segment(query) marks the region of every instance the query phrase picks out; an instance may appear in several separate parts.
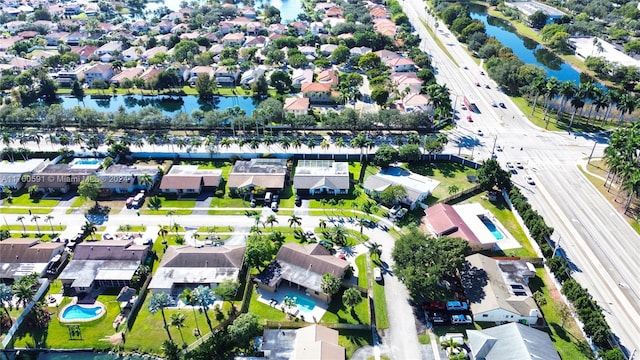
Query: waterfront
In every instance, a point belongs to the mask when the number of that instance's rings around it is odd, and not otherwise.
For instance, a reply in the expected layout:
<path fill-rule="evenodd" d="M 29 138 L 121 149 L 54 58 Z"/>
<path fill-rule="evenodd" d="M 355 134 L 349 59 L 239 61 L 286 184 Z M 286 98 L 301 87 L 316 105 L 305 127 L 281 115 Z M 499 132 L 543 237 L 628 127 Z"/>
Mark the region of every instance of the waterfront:
<path fill-rule="evenodd" d="M 152 106 L 161 109 L 162 113 L 169 116 L 175 115 L 180 112 L 184 112 L 190 114 L 197 109 L 203 111 L 219 110 L 223 111 L 229 108 L 236 106 L 240 107 L 248 116 L 252 115 L 258 103 L 254 98 L 243 96 L 216 96 L 212 100 L 206 101 L 200 100 L 198 96 L 194 95 L 180 96 L 155 96 L 129 95 L 127 96 L 106 96 L 103 98 L 94 98 L 87 96 L 80 100 L 74 97 L 60 97 L 60 105 L 66 109 L 71 109 L 77 106 L 88 108 L 104 112 L 116 112 L 122 109 L 128 112 L 137 111 L 148 106 Z"/>

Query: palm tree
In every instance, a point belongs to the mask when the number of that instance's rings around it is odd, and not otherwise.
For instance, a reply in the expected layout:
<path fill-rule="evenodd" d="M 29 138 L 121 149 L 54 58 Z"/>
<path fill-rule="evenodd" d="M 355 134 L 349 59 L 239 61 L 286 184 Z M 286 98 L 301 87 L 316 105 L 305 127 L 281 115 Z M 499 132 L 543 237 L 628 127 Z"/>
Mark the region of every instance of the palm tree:
<path fill-rule="evenodd" d="M 339 137 L 335 142 L 335 146 L 338 147 L 339 151 L 344 147 L 345 147 L 345 145 L 343 137 Z"/>
<path fill-rule="evenodd" d="M 167 243 L 166 236 L 169 232 L 170 230 L 169 226 L 165 225 L 160 225 L 158 232 L 158 235 L 162 237 L 162 244 L 166 244 Z"/>
<path fill-rule="evenodd" d="M 369 252 L 371 256 L 376 255 L 379 260 L 382 253 L 382 245 L 378 243 L 374 242 L 372 242 L 367 245 Z"/>
<path fill-rule="evenodd" d="M 282 149 L 286 151 L 291 145 L 291 139 L 285 136 L 286 137 L 281 137 L 278 142 Z"/>
<path fill-rule="evenodd" d="M 89 235 L 91 236 L 92 240 L 95 240 L 94 235 L 97 230 L 97 228 L 94 223 L 90 221 L 86 221 L 82 228 L 83 232 L 88 236 Z"/>
<path fill-rule="evenodd" d="M 176 146 L 181 150 L 187 146 L 187 143 L 185 139 L 181 137 L 176 140 Z"/>
<path fill-rule="evenodd" d="M 184 346 L 186 347 L 186 343 L 183 336 L 182 330 L 185 326 L 185 321 L 186 319 L 183 313 L 172 313 L 170 317 L 170 324 L 175 327 L 179 330 L 180 336 Z"/>
<path fill-rule="evenodd" d="M 197 305 L 196 298 L 192 290 L 188 288 L 187 288 L 183 290 L 183 291 L 179 296 L 179 298 L 184 304 L 192 307 L 193 313 L 194 318 L 196 326 L 196 331 L 199 335 L 199 327 L 197 319 L 197 313 L 196 315 L 195 305 Z"/>
<path fill-rule="evenodd" d="M 574 119 L 578 109 L 582 109 L 584 106 L 584 94 L 580 91 L 578 91 L 571 100 L 571 104 L 573 108 L 573 110 L 572 114 L 568 128 L 571 130 Z"/>
<path fill-rule="evenodd" d="M 18 216 L 17 219 L 17 221 L 21 222 L 23 229 L 23 234 L 26 234 L 26 225 L 25 227 L 24 221 L 25 217 L 23 216 Z"/>
<path fill-rule="evenodd" d="M 352 148 L 359 148 L 360 150 L 360 162 L 362 162 L 363 154 L 365 147 L 368 151 L 369 148 L 373 147 L 374 144 L 372 140 L 368 138 L 365 134 L 359 132 L 358 136 L 352 139 L 350 144 Z"/>
<path fill-rule="evenodd" d="M 542 119 L 546 119 L 545 128 L 547 128 L 549 123 L 550 119 L 547 119 L 547 115 L 552 101 L 558 93 L 560 86 L 558 79 L 552 76 L 547 82 L 545 86 L 546 87 L 545 92 L 546 97 L 545 104 L 545 111 Z"/>
<path fill-rule="evenodd" d="M 633 196 L 637 194 L 640 190 L 640 168 L 632 167 L 631 173 L 626 177 L 622 184 L 622 190 L 626 191 L 628 195 L 627 201 L 625 205 L 625 214 L 629 210 Z"/>
<path fill-rule="evenodd" d="M 589 112 L 587 116 L 587 125 L 590 121 L 591 117 L 595 104 L 595 100 L 601 97 L 603 94 L 602 90 L 593 83 L 587 83 L 586 95 L 591 101 Z"/>
<path fill-rule="evenodd" d="M 226 138 L 222 138 L 220 142 L 220 145 L 224 147 L 228 150 L 233 143 L 234 143 L 233 139 L 228 138 L 224 137 Z"/>
<path fill-rule="evenodd" d="M 637 106 L 637 100 L 634 96 L 629 93 L 623 93 L 617 105 L 618 110 L 620 111 L 618 122 L 618 128 L 622 124 L 624 115 L 626 113 L 630 114 L 635 110 Z"/>
<path fill-rule="evenodd" d="M 292 227 L 301 226 L 302 220 L 302 219 L 294 214 L 295 215 L 292 215 L 288 221 L 290 227 Z"/>
<path fill-rule="evenodd" d="M 326 220 L 324 219 L 320 219 L 319 222 L 318 226 L 322 229 L 326 229 L 327 225 Z"/>
<path fill-rule="evenodd" d="M 360 232 L 361 236 L 363 234 L 363 230 L 365 226 L 368 226 L 368 220 L 364 218 L 358 218 L 358 224 L 360 228 Z"/>
<path fill-rule="evenodd" d="M 299 150 L 301 148 L 302 144 L 301 140 L 297 138 L 292 140 L 291 145 L 294 149 Z"/>
<path fill-rule="evenodd" d="M 51 215 L 47 215 L 45 218 L 45 221 L 49 222 L 51 228 L 51 232 L 54 233 L 55 233 L 55 231 L 54 227 L 52 223 L 52 220 L 55 218 Z"/>
<path fill-rule="evenodd" d="M 40 216 L 38 215 L 33 215 L 31 219 L 31 221 L 36 223 L 37 231 L 39 233 L 41 232 L 40 229 L 38 221 L 40 218 Z"/>
<path fill-rule="evenodd" d="M 215 296 L 211 288 L 201 285 L 194 289 L 192 293 L 194 297 L 195 301 L 201 308 L 204 313 L 209 327 L 213 333 L 213 327 L 210 319 L 208 315 L 208 309 L 215 301 Z"/>
<path fill-rule="evenodd" d="M 169 340 L 173 342 L 169 329 L 164 311 L 165 308 L 173 305 L 174 303 L 172 298 L 168 294 L 163 292 L 155 293 L 151 297 L 148 309 L 153 315 L 159 311 L 161 312 L 165 330 L 166 330 Z"/>
<path fill-rule="evenodd" d="M 158 140 L 157 136 L 153 133 L 149 135 L 148 134 L 146 141 L 149 145 L 151 145 L 154 151 L 155 151 L 155 146 L 158 144 Z"/>
<path fill-rule="evenodd" d="M 575 94 L 577 90 L 574 82 L 570 81 L 563 81 L 559 86 L 559 93 L 562 97 L 560 105 L 558 108 L 556 116 L 558 121 L 560 118 L 562 113 L 564 113 L 564 108 L 566 104 Z"/>
<path fill-rule="evenodd" d="M 347 229 L 342 225 L 336 225 L 332 230 L 332 238 L 336 244 L 340 246 L 344 246 L 346 245 L 347 235 Z"/>
<path fill-rule="evenodd" d="M 267 223 L 269 226 L 270 224 L 271 230 L 273 230 L 273 227 L 274 223 L 278 224 L 278 221 L 275 215 L 273 214 L 272 214 L 268 216 L 264 222 L 266 227 Z"/>
<path fill-rule="evenodd" d="M 540 94 L 544 92 L 546 88 L 546 84 L 545 79 L 544 77 L 536 77 L 533 81 L 531 88 L 535 91 L 535 95 L 533 103 L 532 111 L 532 115 L 535 114 L 535 109 L 537 105 L 537 101 Z"/>
<path fill-rule="evenodd" d="M 7 304 L 9 304 L 12 300 L 14 295 L 11 286 L 9 286 L 3 283 L 0 283 L 0 305 L 4 310 L 9 320 L 11 325 L 13 325 L 13 323 L 11 315 L 9 314 Z"/>
<path fill-rule="evenodd" d="M 153 178 L 150 174 L 146 173 L 137 178 L 140 185 L 145 187 L 148 191 L 154 182 Z"/>
<path fill-rule="evenodd" d="M 13 294 L 17 297 L 18 301 L 22 306 L 23 308 L 27 306 L 28 303 L 32 300 L 36 293 L 36 290 L 33 285 L 26 282 L 15 282 L 12 287 Z"/>

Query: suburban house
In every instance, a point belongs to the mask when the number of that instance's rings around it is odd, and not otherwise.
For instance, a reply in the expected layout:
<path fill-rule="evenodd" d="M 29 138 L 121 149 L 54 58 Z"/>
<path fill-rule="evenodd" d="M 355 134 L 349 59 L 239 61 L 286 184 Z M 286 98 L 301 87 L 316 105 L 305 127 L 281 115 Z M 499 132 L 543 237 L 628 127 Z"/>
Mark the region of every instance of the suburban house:
<path fill-rule="evenodd" d="M 312 83 L 314 74 L 313 70 L 309 69 L 294 69 L 291 77 L 292 81 L 292 86 L 296 86 L 298 87 L 302 86 L 303 83 Z"/>
<path fill-rule="evenodd" d="M 237 280 L 243 265 L 246 246 L 212 246 L 201 248 L 186 246 L 169 246 L 166 251 L 148 287 L 155 293 L 164 292 L 176 297 L 186 288 L 194 288 L 200 285 L 214 287 L 226 280 Z"/>
<path fill-rule="evenodd" d="M 283 108 L 284 112 L 292 113 L 296 116 L 304 115 L 308 113 L 310 106 L 310 102 L 309 98 L 304 98 L 293 97 L 289 98 L 286 98 Z"/>
<path fill-rule="evenodd" d="M 223 66 L 219 66 L 215 72 L 215 77 L 216 81 L 219 86 L 235 86 L 241 73 L 239 69 L 232 67 Z"/>
<path fill-rule="evenodd" d="M 254 188 L 259 187 L 269 191 L 280 192 L 284 187 L 288 178 L 287 159 L 263 158 L 257 158 L 249 160 L 237 160 L 229 175 L 227 184 L 230 190 L 234 190 L 240 188 Z"/>
<path fill-rule="evenodd" d="M 128 194 L 133 193 L 139 190 L 150 190 L 158 180 L 159 176 L 159 171 L 157 167 L 149 166 L 143 167 L 114 164 L 102 171 L 98 172 L 97 176 L 102 182 L 101 195 L 122 194 Z M 150 185 L 142 185 L 139 178 L 145 175 L 150 175 L 152 182 Z"/>
<path fill-rule="evenodd" d="M 400 100 L 396 105 L 399 110 L 403 110 L 405 112 L 426 112 L 431 113 L 433 110 L 433 105 L 428 95 L 424 94 L 409 93 Z"/>
<path fill-rule="evenodd" d="M 113 56 L 115 52 L 119 52 L 122 50 L 122 46 L 120 42 L 118 41 L 110 41 L 97 49 L 95 53 L 98 57 L 102 57 L 104 55 L 109 55 Z"/>
<path fill-rule="evenodd" d="M 28 178 L 26 185 L 28 187 L 35 185 L 39 190 L 50 193 L 66 193 L 75 188 L 79 185 L 81 181 L 90 176 L 95 175 L 99 164 L 95 167 L 80 165 L 73 163 L 67 164 L 48 163 L 41 171 L 34 171 Z"/>
<path fill-rule="evenodd" d="M 23 276 L 28 275 L 34 272 L 41 276 L 45 276 L 49 264 L 57 262 L 61 260 L 62 256 L 66 256 L 64 252 L 65 244 L 61 242 L 42 242 L 38 239 L 30 238 L 11 238 L 0 241 L 0 283 L 5 282 L 11 283 Z"/>
<path fill-rule="evenodd" d="M 191 85 L 195 85 L 195 83 L 198 77 L 203 74 L 207 74 L 211 80 L 215 77 L 215 69 L 210 66 L 196 66 L 190 70 L 188 75 L 187 80 Z"/>
<path fill-rule="evenodd" d="M 416 66 L 414 62 L 409 58 L 399 57 L 397 58 L 390 59 L 385 62 L 385 64 L 392 69 L 392 72 L 410 72 L 416 70 Z"/>
<path fill-rule="evenodd" d="M 39 62 L 32 60 L 16 56 L 9 61 L 9 64 L 13 70 L 23 71 L 35 68 L 40 66 L 41 64 Z"/>
<path fill-rule="evenodd" d="M 503 234 L 496 227 L 496 220 L 492 218 L 490 212 L 482 207 L 479 203 L 473 203 L 453 206 L 443 203 L 439 203 L 429 207 L 425 211 L 426 215 L 422 221 L 427 231 L 437 237 L 443 236 L 461 238 L 468 241 L 471 247 L 472 251 L 493 250 L 498 240 L 502 239 Z M 495 228 L 492 232 L 487 226 L 487 224 Z"/>
<path fill-rule="evenodd" d="M 406 72 L 402 73 L 394 73 L 390 74 L 390 78 L 391 82 L 395 85 L 396 90 L 395 91 L 397 95 L 404 94 L 416 94 L 420 93 L 423 81 L 417 77 L 416 73 L 410 72 Z"/>
<path fill-rule="evenodd" d="M 162 178 L 159 189 L 165 193 L 171 193 L 179 195 L 183 195 L 190 194 L 195 195 L 199 194 L 203 191 L 216 191 L 222 179 L 222 170 L 218 169 L 199 169 L 197 165 L 174 165 Z"/>
<path fill-rule="evenodd" d="M 466 258 L 465 268 L 461 277 L 463 286 L 476 322 L 492 322 L 496 323 L 511 322 L 519 322 L 525 324 L 536 324 L 541 319 L 541 315 L 528 284 L 529 279 L 536 275 L 533 265 L 522 260 L 498 260 L 479 254 L 474 254 Z"/>
<path fill-rule="evenodd" d="M 322 277 L 326 274 L 330 274 L 342 280 L 346 270 L 349 266 L 349 262 L 332 255 L 328 250 L 318 243 L 309 244 L 285 243 L 279 250 L 274 261 L 254 279 L 258 287 L 272 292 L 276 291 L 283 280 L 287 281 L 288 285 L 295 286 L 299 289 L 304 289 L 307 295 L 329 302 L 331 300 L 330 296 L 322 291 L 321 283 Z"/>
<path fill-rule="evenodd" d="M 148 245 L 136 245 L 133 240 L 104 240 L 83 242 L 76 245 L 73 258 L 58 277 L 66 290 L 71 289 L 77 292 L 86 292 L 98 287 L 112 287 L 119 288 L 131 285 L 131 280 L 139 266 L 144 262 L 148 254 L 149 249 Z"/>
<path fill-rule="evenodd" d="M 84 71 L 85 78 L 85 82 L 91 87 L 94 81 L 99 79 L 104 81 L 108 83 L 113 76 L 113 70 L 111 66 L 107 64 L 98 63 Z"/>
<path fill-rule="evenodd" d="M 303 96 L 309 98 L 311 103 L 329 103 L 334 102 L 332 95 L 331 87 L 332 87 L 331 83 L 301 83 L 301 89 Z"/>
<path fill-rule="evenodd" d="M 512 359 L 533 360 L 537 359 L 554 360 L 559 360 L 561 359 L 554 347 L 552 341 L 547 332 L 541 331 L 519 323 L 510 323 L 482 330 L 466 330 L 468 340 L 468 344 L 471 351 L 470 356 L 470 360 L 501 360 Z"/>
<path fill-rule="evenodd" d="M 13 190 L 18 190 L 23 187 L 24 183 L 29 180 L 30 174 L 41 170 L 48 164 L 48 160 L 38 159 L 30 159 L 26 161 L 18 161 L 12 162 L 4 161 L 0 162 L 0 191 L 2 191 L 6 188 Z"/>
<path fill-rule="evenodd" d="M 346 359 L 345 348 L 339 345 L 338 341 L 339 337 L 339 331 L 315 324 L 314 324 L 298 329 L 265 329 L 263 333 L 262 342 L 260 350 L 263 351 L 266 359 L 310 360 L 342 360 Z"/>
<path fill-rule="evenodd" d="M 142 74 L 145 68 L 139 67 L 134 67 L 132 68 L 125 68 L 120 72 L 112 77 L 109 82 L 118 86 L 127 79 L 132 80 Z"/>
<path fill-rule="evenodd" d="M 350 182 L 347 162 L 338 162 L 331 160 L 299 160 L 295 170 L 294 181 L 294 187 L 297 195 L 320 195 L 325 194 L 330 195 L 347 194 L 350 187 Z"/>
<path fill-rule="evenodd" d="M 439 181 L 405 170 L 401 168 L 393 166 L 382 170 L 377 174 L 368 177 L 363 184 L 364 191 L 371 196 L 375 198 L 380 193 L 391 186 L 398 185 L 406 189 L 406 197 L 399 201 L 403 204 L 407 205 L 411 210 L 415 209 L 416 205 L 429 196 L 431 193 L 440 183 Z"/>

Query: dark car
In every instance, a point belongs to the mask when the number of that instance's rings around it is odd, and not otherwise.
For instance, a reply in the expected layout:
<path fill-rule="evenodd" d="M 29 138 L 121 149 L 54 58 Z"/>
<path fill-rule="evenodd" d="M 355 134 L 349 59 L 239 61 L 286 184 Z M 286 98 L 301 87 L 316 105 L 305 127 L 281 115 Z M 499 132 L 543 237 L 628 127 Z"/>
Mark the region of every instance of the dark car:
<path fill-rule="evenodd" d="M 504 103 L 500 102 L 499 105 L 501 108 L 506 108 L 506 105 Z"/>
<path fill-rule="evenodd" d="M 299 195 L 296 195 L 295 200 L 295 206 L 299 207 L 300 205 L 301 207 L 301 199 Z"/>
<path fill-rule="evenodd" d="M 441 311 L 446 310 L 446 304 L 443 302 L 435 301 L 431 301 L 423 304 L 423 310 L 432 311 Z"/>
<path fill-rule="evenodd" d="M 444 313 L 434 312 L 433 312 L 431 316 L 431 321 L 435 324 L 441 324 L 449 321 L 447 317 Z"/>

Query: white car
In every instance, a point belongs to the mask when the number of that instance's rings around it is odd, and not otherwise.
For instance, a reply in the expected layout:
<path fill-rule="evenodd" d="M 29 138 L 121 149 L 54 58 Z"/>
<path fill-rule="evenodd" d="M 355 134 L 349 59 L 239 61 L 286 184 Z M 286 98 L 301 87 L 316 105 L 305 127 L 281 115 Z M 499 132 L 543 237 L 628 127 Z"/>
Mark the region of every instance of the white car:
<path fill-rule="evenodd" d="M 480 136 L 483 136 L 483 134 L 482 130 L 478 129 L 480 130 L 477 130 L 477 134 Z"/>
<path fill-rule="evenodd" d="M 518 161 L 516 163 L 515 161 L 515 166 L 519 169 L 524 169 L 524 164 L 523 166 L 522 162 Z"/>
<path fill-rule="evenodd" d="M 513 170 L 515 169 L 514 165 L 510 162 L 508 162 L 507 161 L 506 166 L 508 170 Z"/>
<path fill-rule="evenodd" d="M 532 177 L 530 176 L 526 176 L 526 182 L 530 185 L 535 185 L 535 183 Z"/>

